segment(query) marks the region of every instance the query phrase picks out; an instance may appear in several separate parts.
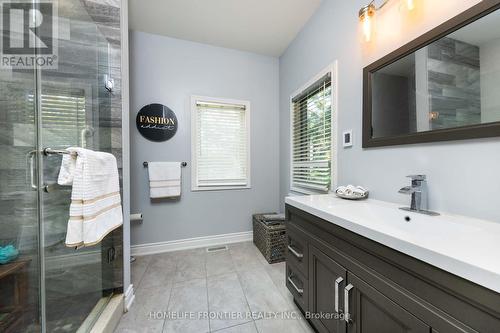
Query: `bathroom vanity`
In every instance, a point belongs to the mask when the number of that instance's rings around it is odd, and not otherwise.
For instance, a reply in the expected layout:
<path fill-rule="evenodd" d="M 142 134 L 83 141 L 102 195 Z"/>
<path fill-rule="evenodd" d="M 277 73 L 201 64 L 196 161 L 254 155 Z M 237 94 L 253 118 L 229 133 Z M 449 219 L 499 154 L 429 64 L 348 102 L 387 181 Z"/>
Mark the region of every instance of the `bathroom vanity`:
<path fill-rule="evenodd" d="M 286 205 L 288 248 L 286 259 L 287 287 L 293 295 L 295 302 L 307 316 L 312 326 L 319 332 L 376 332 L 417 332 L 500 332 L 500 226 L 495 223 L 452 215 L 428 216 L 400 210 L 398 205 L 372 200 L 353 202 L 339 199 L 331 195 L 307 196 L 286 198 Z"/>

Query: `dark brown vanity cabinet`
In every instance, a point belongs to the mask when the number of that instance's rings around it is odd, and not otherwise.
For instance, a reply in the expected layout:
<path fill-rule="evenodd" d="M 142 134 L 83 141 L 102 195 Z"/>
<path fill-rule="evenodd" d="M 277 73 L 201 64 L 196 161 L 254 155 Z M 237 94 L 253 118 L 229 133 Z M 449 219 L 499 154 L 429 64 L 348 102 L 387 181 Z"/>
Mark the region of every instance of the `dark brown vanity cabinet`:
<path fill-rule="evenodd" d="M 287 248 L 287 263 L 295 268 L 295 270 L 300 271 L 303 275 L 308 276 L 308 245 L 307 236 L 299 229 L 292 226 L 287 227 L 287 235 L 288 239 Z"/>
<path fill-rule="evenodd" d="M 351 300 L 349 304 L 351 316 L 348 328 L 348 332 L 357 333 L 376 333 L 383 332 L 430 333 L 430 327 L 384 295 L 373 287 L 362 280 L 355 275 L 348 273 L 348 281 L 353 287 L 348 294 Z"/>
<path fill-rule="evenodd" d="M 303 309 L 308 307 L 308 294 L 309 296 L 308 287 L 309 289 L 308 280 L 293 266 L 287 265 L 286 269 L 286 273 L 287 277 L 286 284 L 288 288 L 294 297 L 295 302 Z"/>
<path fill-rule="evenodd" d="M 308 245 L 307 236 L 298 229 L 292 226 L 287 229 L 287 235 L 288 239 L 287 243 L 286 262 L 286 285 L 294 297 L 295 302 L 303 309 L 308 308 L 309 296 L 308 269 Z"/>
<path fill-rule="evenodd" d="M 328 332 L 337 333 L 344 332 L 361 333 L 398 332 L 429 333 L 431 328 L 379 292 L 374 288 L 355 275 L 349 272 L 335 261 L 311 245 L 310 250 L 310 278 L 309 282 L 310 298 L 308 311 L 317 315 L 310 318 L 318 332 Z M 333 313 L 333 317 L 325 316 Z"/>
<path fill-rule="evenodd" d="M 471 332 L 500 333 L 500 298 L 499 294 L 380 244 L 294 207 L 286 205 L 288 244 L 287 259 L 287 285 L 295 300 L 315 330 L 321 333 L 394 333 L 400 332 L 423 333 Z"/>
<path fill-rule="evenodd" d="M 319 332 L 329 332 L 336 333 L 345 332 L 346 328 L 346 324 L 344 320 L 340 320 L 340 314 L 342 314 L 344 301 L 343 292 L 347 279 L 347 270 L 332 259 L 311 245 L 310 247 L 309 266 L 309 288 L 310 292 L 309 297 L 309 307 L 308 312 L 318 314 L 310 319 Z"/>

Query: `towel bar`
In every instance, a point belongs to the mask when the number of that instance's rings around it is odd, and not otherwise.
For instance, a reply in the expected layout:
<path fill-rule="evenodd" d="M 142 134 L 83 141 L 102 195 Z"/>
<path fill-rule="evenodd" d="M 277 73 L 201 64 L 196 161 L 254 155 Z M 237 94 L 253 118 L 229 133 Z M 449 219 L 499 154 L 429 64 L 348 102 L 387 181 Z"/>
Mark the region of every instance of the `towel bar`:
<path fill-rule="evenodd" d="M 181 167 L 185 167 L 187 166 L 187 162 L 181 162 Z M 144 161 L 146 162 L 143 162 L 143 166 L 146 167 L 148 167 L 148 162 Z"/>
<path fill-rule="evenodd" d="M 44 148 L 42 151 L 42 152 L 45 156 L 54 155 L 70 155 L 75 156 L 78 154 L 75 152 L 71 152 L 67 150 L 63 150 L 48 148 Z"/>

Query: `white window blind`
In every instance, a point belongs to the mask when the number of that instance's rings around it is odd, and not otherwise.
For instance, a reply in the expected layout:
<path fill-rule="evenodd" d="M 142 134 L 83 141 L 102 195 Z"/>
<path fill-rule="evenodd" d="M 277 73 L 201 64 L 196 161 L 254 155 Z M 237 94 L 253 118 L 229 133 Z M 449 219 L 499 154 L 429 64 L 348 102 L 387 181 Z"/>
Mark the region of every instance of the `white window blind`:
<path fill-rule="evenodd" d="M 332 124 L 332 107 L 331 103 L 332 99 L 331 75 L 329 73 L 298 95 L 292 99 L 293 127 L 292 162 L 292 189 L 320 192 L 328 192 L 331 186 Z"/>
<path fill-rule="evenodd" d="M 248 104 L 234 104 L 219 102 L 196 100 L 195 105 L 194 138 L 195 182 L 194 187 L 200 189 L 249 187 L 249 129 Z"/>
<path fill-rule="evenodd" d="M 45 145 L 51 147 L 56 147 L 78 146 L 82 144 L 81 139 L 81 132 L 85 127 L 87 122 L 86 117 L 86 104 L 85 91 L 82 89 L 53 89 L 45 88 L 41 96 L 41 103 L 42 125 L 45 131 L 44 140 Z M 28 98 L 29 108 L 33 108 L 35 101 L 35 96 L 29 93 Z"/>

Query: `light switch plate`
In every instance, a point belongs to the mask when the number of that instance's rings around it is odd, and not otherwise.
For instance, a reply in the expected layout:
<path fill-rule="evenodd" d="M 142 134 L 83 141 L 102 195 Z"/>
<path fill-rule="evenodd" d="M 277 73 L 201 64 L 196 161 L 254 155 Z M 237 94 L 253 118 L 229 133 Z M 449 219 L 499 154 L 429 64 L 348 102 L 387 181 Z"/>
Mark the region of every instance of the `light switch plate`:
<path fill-rule="evenodd" d="M 344 131 L 342 135 L 343 141 L 343 147 L 345 148 L 352 147 L 353 145 L 353 131 L 351 130 L 347 130 L 349 131 Z"/>

